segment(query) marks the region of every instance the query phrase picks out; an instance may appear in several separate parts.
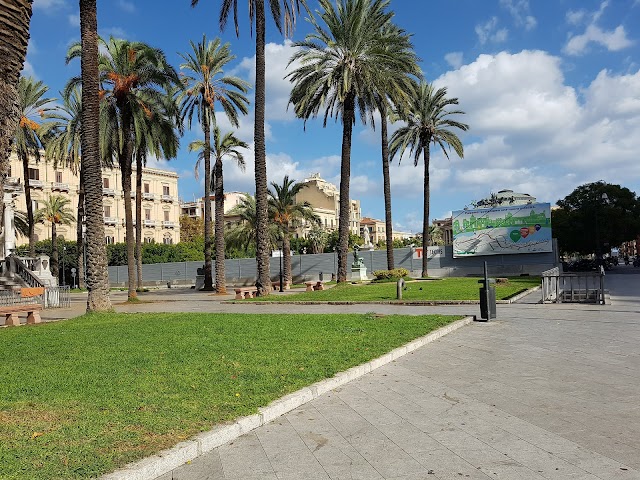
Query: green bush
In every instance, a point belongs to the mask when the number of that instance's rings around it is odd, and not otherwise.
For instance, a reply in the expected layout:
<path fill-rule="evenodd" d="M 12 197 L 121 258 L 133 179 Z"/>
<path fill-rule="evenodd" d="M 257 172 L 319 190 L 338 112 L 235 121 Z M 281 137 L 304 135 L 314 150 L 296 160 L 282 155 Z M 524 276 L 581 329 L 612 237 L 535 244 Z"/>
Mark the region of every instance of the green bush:
<path fill-rule="evenodd" d="M 409 276 L 409 271 L 404 268 L 397 268 L 392 270 L 378 270 L 373 272 L 374 277 L 375 275 L 375 280 L 395 280 Z"/>

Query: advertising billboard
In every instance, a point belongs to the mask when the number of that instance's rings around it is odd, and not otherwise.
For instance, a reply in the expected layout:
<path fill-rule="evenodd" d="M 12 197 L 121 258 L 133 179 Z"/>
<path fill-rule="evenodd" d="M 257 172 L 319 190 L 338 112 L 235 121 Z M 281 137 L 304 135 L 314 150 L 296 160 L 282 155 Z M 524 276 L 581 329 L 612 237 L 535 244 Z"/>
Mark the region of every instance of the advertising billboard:
<path fill-rule="evenodd" d="M 453 257 L 461 257 L 506 254 L 552 252 L 551 218 L 549 202 L 514 206 L 455 211 L 452 215 L 453 239 Z"/>

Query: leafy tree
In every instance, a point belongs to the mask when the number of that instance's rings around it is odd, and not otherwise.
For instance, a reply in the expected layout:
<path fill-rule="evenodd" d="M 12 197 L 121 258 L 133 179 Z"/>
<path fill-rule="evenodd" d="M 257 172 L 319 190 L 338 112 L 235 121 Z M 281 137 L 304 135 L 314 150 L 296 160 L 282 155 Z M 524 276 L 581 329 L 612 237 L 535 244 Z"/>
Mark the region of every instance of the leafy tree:
<path fill-rule="evenodd" d="M 248 148 L 248 144 L 240 140 L 231 132 L 222 135 L 217 125 L 214 129 L 214 140 L 212 145 L 201 141 L 192 142 L 189 146 L 190 151 L 200 151 L 196 168 L 196 176 L 200 162 L 203 158 L 205 162 L 211 152 L 215 156 L 214 174 L 211 180 L 214 186 L 215 204 L 215 219 L 214 226 L 215 248 L 216 293 L 226 295 L 225 265 L 224 214 L 224 204 L 223 159 L 227 157 L 233 158 L 241 170 L 245 169 L 244 157 L 240 150 Z"/>
<path fill-rule="evenodd" d="M 221 44 L 220 38 L 207 42 L 205 35 L 198 45 L 191 42 L 192 52 L 181 55 L 185 61 L 180 68 L 188 73 L 182 78 L 185 90 L 179 98 L 182 119 L 187 119 L 189 128 L 195 115 L 204 133 L 204 142 L 200 142 L 201 146 L 201 154 L 195 167 L 203 160 L 205 177 L 204 187 L 204 238 L 205 274 L 203 291 L 213 291 L 211 225 L 211 165 L 210 160 L 212 151 L 211 138 L 211 128 L 216 127 L 214 134 L 220 136 L 216 123 L 215 106 L 218 101 L 232 125 L 238 127 L 238 112 L 244 114 L 248 113 L 248 101 L 244 94 L 248 91 L 248 84 L 239 78 L 232 76 L 223 76 L 223 68 L 236 57 L 230 53 L 229 43 Z M 222 249 L 216 257 L 216 290 L 220 293 L 226 290 L 224 278 L 224 245 L 223 228 L 221 224 L 216 230 L 216 242 L 222 242 Z M 222 188 L 222 167 L 220 162 L 218 177 Z"/>
<path fill-rule="evenodd" d="M 414 86 L 409 105 L 405 108 L 398 111 L 398 115 L 406 124 L 391 135 L 390 150 L 392 158 L 400 152 L 400 160 L 407 149 L 414 160 L 414 166 L 418 166 L 422 155 L 424 167 L 424 196 L 422 246 L 425 253 L 429 244 L 430 181 L 429 171 L 430 159 L 430 143 L 439 146 L 448 159 L 451 147 L 459 157 L 463 158 L 463 146 L 461 141 L 451 129 L 455 128 L 464 131 L 468 130 L 469 126 L 448 117 L 452 115 L 463 115 L 464 111 L 447 109 L 452 105 L 458 105 L 458 98 L 446 98 L 447 89 L 444 87 L 437 90 L 429 83 L 422 81 Z M 427 277 L 427 255 L 422 256 L 422 277 Z"/>
<path fill-rule="evenodd" d="M 558 240 L 560 251 L 567 253 L 594 254 L 599 255 L 609 248 L 635 239 L 640 232 L 640 201 L 634 192 L 625 187 L 600 181 L 579 186 L 571 193 L 556 203 L 560 208 L 552 210 L 552 227 L 554 235 Z"/>
<path fill-rule="evenodd" d="M 44 143 L 43 139 L 46 134 L 47 124 L 42 125 L 33 119 L 42 117 L 51 110 L 52 103 L 55 99 L 43 97 L 49 89 L 41 81 L 37 81 L 29 77 L 21 77 L 18 85 L 20 116 L 19 124 L 15 132 L 12 145 L 23 166 L 24 185 L 29 233 L 30 256 L 34 255 L 35 234 L 34 227 L 34 212 L 30 185 L 29 164 L 30 158 L 40 161 L 40 151 Z"/>
<path fill-rule="evenodd" d="M 291 283 L 291 273 L 290 240 L 291 230 L 299 226 L 302 220 L 306 220 L 319 225 L 320 219 L 314 212 L 310 203 L 306 201 L 302 203 L 296 203 L 296 197 L 307 185 L 303 183 L 297 183 L 285 175 L 281 185 L 274 182 L 271 183 L 272 188 L 269 192 L 269 204 L 272 216 L 276 225 L 279 227 L 282 244 L 283 266 L 284 281 Z"/>
<path fill-rule="evenodd" d="M 297 51 L 290 60 L 290 64 L 299 60 L 300 66 L 288 75 L 293 84 L 289 102 L 294 105 L 296 115 L 306 120 L 317 116 L 320 111 L 324 111 L 324 126 L 330 116 L 341 120 L 343 126 L 340 185 L 338 282 L 346 282 L 349 235 L 350 206 L 349 191 L 352 132 L 357 109 L 364 124 L 376 107 L 376 99 L 391 85 L 389 72 L 407 72 L 406 55 L 390 55 L 390 52 L 401 52 L 406 46 L 405 39 L 399 36 L 383 34 L 383 29 L 390 24 L 393 14 L 387 10 L 389 0 L 337 0 L 335 8 L 331 0 L 318 0 L 323 11 L 319 14 L 323 25 L 312 19 L 313 32 L 306 36 L 305 41 L 296 43 Z"/>
<path fill-rule="evenodd" d="M 310 249 L 308 253 L 318 254 L 324 252 L 328 242 L 329 236 L 327 232 L 318 225 L 314 225 L 307 234 L 307 239 Z"/>
<path fill-rule="evenodd" d="M 60 195 L 53 195 L 43 202 L 43 207 L 36 211 L 34 221 L 39 223 L 48 222 L 51 224 L 51 236 L 52 254 L 50 263 L 52 275 L 58 279 L 58 251 L 57 244 L 58 240 L 57 233 L 57 225 L 69 225 L 76 221 L 71 209 L 69 208 L 70 200 Z"/>
<path fill-rule="evenodd" d="M 193 218 L 186 215 L 182 215 L 179 220 L 180 224 L 180 232 L 181 242 L 192 242 L 198 239 L 198 240 L 203 239 L 204 221 L 202 217 Z"/>
<path fill-rule="evenodd" d="M 251 247 L 256 244 L 257 224 L 256 201 L 255 197 L 246 194 L 242 200 L 229 213 L 229 215 L 237 215 L 241 221 L 238 225 L 228 228 L 225 234 L 225 237 L 230 248 L 236 251 L 242 251 L 247 252 L 251 251 Z M 276 244 L 279 235 L 278 228 L 274 223 L 270 223 L 268 228 L 270 252 Z"/>
<path fill-rule="evenodd" d="M 327 238 L 327 242 L 324 251 L 325 253 L 329 253 L 333 252 L 339 248 L 340 237 L 338 231 L 335 230 L 328 234 Z M 363 239 L 359 235 L 349 232 L 348 246 L 348 250 L 352 250 L 355 245 L 362 246 L 363 244 Z"/>
<path fill-rule="evenodd" d="M 265 61 L 266 27 L 265 0 L 249 0 L 249 20 L 253 30 L 253 23 L 255 18 L 256 48 L 256 54 L 254 135 L 257 231 L 256 235 L 257 281 L 258 294 L 262 296 L 270 294 L 270 275 L 269 271 L 270 235 L 268 220 L 268 206 L 265 135 L 265 88 L 266 82 Z M 290 36 L 293 31 L 296 21 L 296 15 L 302 6 L 306 7 L 306 0 L 269 0 L 271 15 L 278 30 L 286 36 Z M 236 35 L 239 35 L 238 18 L 237 12 L 238 0 L 222 0 L 221 4 L 219 22 L 222 31 L 225 27 L 230 13 L 233 9 Z M 197 5 L 200 0 L 191 0 L 191 6 Z"/>

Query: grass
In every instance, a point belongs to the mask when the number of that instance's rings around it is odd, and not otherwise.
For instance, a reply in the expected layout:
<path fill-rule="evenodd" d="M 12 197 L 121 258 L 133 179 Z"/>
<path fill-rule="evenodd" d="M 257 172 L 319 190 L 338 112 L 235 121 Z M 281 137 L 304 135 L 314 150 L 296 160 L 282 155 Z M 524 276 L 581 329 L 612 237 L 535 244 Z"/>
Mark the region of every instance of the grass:
<path fill-rule="evenodd" d="M 284 296 L 278 295 L 248 299 L 243 301 L 269 301 L 286 302 L 309 301 L 391 301 L 396 300 L 396 283 L 387 283 L 353 284 L 345 283 L 323 291 L 306 292 Z M 479 278 L 456 277 L 437 280 L 406 282 L 402 300 L 411 301 L 440 301 L 479 300 Z M 506 283 L 500 283 L 496 285 L 496 299 L 506 299 L 526 290 L 539 285 L 541 280 L 537 277 L 510 277 Z"/>
<path fill-rule="evenodd" d="M 302 387 L 369 360 L 458 318 L 440 316 L 311 315 L 184 314 L 93 314 L 62 322 L 15 328 L 0 329 L 0 479 L 73 479 L 94 477 L 170 446 L 222 422 L 256 412 L 257 408 Z"/>

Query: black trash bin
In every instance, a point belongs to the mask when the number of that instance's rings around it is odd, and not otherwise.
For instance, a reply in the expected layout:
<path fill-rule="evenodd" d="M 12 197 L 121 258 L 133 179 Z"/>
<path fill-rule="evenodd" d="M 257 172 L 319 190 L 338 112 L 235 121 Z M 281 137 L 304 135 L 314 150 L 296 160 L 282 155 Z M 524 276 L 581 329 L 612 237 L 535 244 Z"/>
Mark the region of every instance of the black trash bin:
<path fill-rule="evenodd" d="M 487 320 L 496 318 L 496 300 L 495 279 L 491 278 L 486 278 L 478 281 L 481 285 L 480 290 L 480 309 L 482 322 Z"/>
<path fill-rule="evenodd" d="M 323 281 L 323 272 L 319 272 L 319 281 Z"/>

